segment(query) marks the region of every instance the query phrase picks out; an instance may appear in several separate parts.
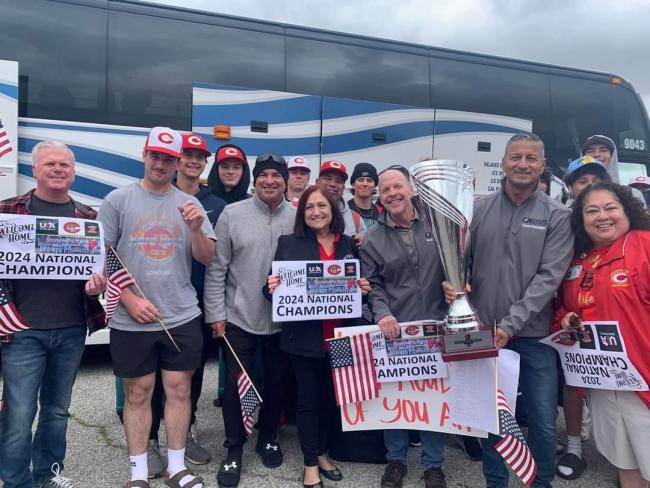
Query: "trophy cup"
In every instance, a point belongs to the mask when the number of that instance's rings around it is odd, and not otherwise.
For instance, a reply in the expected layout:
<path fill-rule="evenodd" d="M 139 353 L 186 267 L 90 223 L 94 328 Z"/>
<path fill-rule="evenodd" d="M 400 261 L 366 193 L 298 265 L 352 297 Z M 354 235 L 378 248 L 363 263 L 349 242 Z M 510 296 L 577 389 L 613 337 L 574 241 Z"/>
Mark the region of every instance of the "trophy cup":
<path fill-rule="evenodd" d="M 445 317 L 442 329 L 442 357 L 445 362 L 498 356 L 498 351 L 494 346 L 494 329 L 484 325 L 469 301 L 466 292 L 467 253 L 469 228 L 473 214 L 474 196 L 474 171 L 466 163 L 450 160 L 427 160 L 412 166 L 410 172 L 421 203 L 421 211 L 434 236 L 446 278 L 452 285 L 457 294 Z"/>

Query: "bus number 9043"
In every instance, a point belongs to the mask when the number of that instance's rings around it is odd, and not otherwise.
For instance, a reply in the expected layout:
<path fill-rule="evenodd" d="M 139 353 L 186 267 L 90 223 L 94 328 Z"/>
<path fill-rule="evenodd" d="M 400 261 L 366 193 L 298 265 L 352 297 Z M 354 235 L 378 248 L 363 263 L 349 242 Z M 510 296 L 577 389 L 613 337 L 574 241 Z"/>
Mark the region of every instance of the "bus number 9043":
<path fill-rule="evenodd" d="M 624 149 L 629 150 L 637 150 L 642 151 L 646 149 L 646 147 L 645 140 L 641 139 L 624 138 L 623 145 Z"/>

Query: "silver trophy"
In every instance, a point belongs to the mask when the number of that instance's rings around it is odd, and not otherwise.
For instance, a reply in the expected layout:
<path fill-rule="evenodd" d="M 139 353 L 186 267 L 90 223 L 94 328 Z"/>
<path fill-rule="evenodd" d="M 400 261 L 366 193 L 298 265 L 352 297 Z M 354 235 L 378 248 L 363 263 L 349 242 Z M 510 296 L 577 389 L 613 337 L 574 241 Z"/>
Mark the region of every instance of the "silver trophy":
<path fill-rule="evenodd" d="M 473 359 L 496 356 L 497 352 L 493 343 L 493 329 L 484 326 L 465 293 L 466 283 L 469 236 L 469 229 L 473 214 L 474 198 L 474 170 L 466 163 L 450 160 L 427 160 L 412 166 L 410 170 L 413 182 L 421 203 L 421 211 L 434 236 L 446 278 L 457 292 L 457 298 L 450 307 L 444 321 L 442 342 L 443 358 L 446 361 Z"/>

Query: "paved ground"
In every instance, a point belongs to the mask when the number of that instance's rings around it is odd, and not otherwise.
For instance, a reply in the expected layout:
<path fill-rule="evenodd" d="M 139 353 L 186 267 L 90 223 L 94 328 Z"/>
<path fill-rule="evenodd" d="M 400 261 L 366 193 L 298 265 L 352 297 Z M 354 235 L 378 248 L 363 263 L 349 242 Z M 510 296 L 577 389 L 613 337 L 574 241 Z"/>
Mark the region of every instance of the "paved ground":
<path fill-rule="evenodd" d="M 66 475 L 74 481 L 77 488 L 119 488 L 127 478 L 129 470 L 123 429 L 115 413 L 115 400 L 114 381 L 106 346 L 92 346 L 86 355 L 74 390 L 68 436 L 68 454 L 66 460 Z M 244 488 L 255 487 L 284 488 L 299 487 L 302 481 L 301 456 L 294 427 L 284 427 L 280 433 L 280 439 L 285 455 L 285 463 L 275 471 L 264 468 L 253 450 L 252 442 L 246 446 L 244 470 L 240 486 Z M 200 439 L 213 455 L 213 462 L 195 470 L 206 479 L 205 488 L 216 487 L 216 472 L 219 460 L 223 454 L 223 429 L 221 413 L 212 403 L 216 392 L 217 364 L 213 359 L 207 364 L 204 393 L 199 405 L 198 422 Z M 448 441 L 444 466 L 449 488 L 471 488 L 484 486 L 479 464 L 466 460 L 461 451 Z M 591 441 L 585 444 L 585 454 L 590 466 L 580 480 L 574 482 L 556 481 L 554 487 L 594 488 L 615 487 L 615 470 L 595 450 Z M 324 486 L 334 488 L 378 487 L 384 466 L 359 464 L 338 463 L 344 475 L 344 481 L 337 483 L 327 481 Z M 413 467 L 409 473 L 406 487 L 423 486 L 418 468 L 419 449 L 411 448 L 409 466 Z M 152 481 L 151 487 L 161 488 L 165 486 L 161 480 Z M 511 487 L 522 486 L 518 481 L 511 480 Z"/>

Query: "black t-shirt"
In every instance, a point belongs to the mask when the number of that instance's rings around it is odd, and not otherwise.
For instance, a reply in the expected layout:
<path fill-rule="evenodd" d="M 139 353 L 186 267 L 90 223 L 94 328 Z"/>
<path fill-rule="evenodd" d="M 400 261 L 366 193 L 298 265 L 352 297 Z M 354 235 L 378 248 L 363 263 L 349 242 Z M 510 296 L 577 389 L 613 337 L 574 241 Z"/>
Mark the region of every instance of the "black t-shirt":
<path fill-rule="evenodd" d="M 21 280 L 15 279 L 11 281 L 14 289 L 14 303 L 26 322 L 34 329 L 53 329 L 85 324 L 84 301 L 84 281 L 72 280 L 41 280 L 29 279 Z M 72 201 L 63 204 L 47 202 L 32 194 L 30 202 L 30 213 L 34 215 L 61 217 L 75 217 L 75 208 Z"/>
<path fill-rule="evenodd" d="M 353 198 L 348 201 L 348 206 L 353 210 L 357 211 L 360 215 L 366 225 L 367 229 L 369 229 L 376 224 L 379 217 L 380 211 L 377 205 L 373 203 L 369 209 L 364 209 L 357 206 Z"/>

